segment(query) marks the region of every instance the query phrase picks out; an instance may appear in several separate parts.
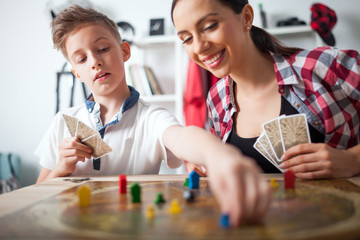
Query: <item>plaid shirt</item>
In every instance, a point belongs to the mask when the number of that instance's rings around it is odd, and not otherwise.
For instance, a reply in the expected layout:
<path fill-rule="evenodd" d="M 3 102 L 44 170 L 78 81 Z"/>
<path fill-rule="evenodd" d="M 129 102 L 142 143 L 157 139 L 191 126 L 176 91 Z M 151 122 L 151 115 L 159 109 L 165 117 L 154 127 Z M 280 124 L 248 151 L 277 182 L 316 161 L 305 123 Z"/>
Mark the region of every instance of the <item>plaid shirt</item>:
<path fill-rule="evenodd" d="M 347 149 L 360 143 L 359 127 L 360 103 L 360 57 L 358 52 L 354 50 L 340 50 L 328 47 L 322 47 L 311 50 L 304 50 L 289 56 L 276 55 L 272 54 L 273 61 L 278 84 L 278 90 L 299 113 L 305 113 L 310 124 L 325 136 L 325 142 L 334 148 L 343 149 Z M 232 129 L 233 121 L 232 115 L 237 111 L 234 98 L 233 87 L 234 81 L 228 76 L 218 81 L 210 90 L 207 99 L 210 129 L 212 133 L 220 137 L 224 143 L 229 136 Z"/>

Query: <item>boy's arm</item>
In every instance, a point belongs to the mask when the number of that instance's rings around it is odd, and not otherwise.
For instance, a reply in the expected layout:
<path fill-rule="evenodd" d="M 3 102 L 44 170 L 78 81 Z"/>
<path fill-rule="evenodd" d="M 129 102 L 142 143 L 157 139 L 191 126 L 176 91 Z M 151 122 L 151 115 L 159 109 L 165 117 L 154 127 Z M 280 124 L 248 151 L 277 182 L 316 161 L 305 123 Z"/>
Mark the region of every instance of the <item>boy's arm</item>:
<path fill-rule="evenodd" d="M 228 144 L 223 144 L 220 139 L 200 128 L 191 126 L 190 127 L 172 126 L 165 130 L 163 137 L 164 146 L 180 159 L 189 161 L 196 164 L 205 165 L 208 171 L 210 186 L 220 206 L 222 212 L 229 214 L 231 224 L 236 225 L 244 221 L 251 221 L 253 222 L 261 220 L 268 208 L 270 199 L 270 190 L 268 184 L 260 173 L 259 169 L 252 160 L 242 155 L 238 149 Z"/>
<path fill-rule="evenodd" d="M 52 171 L 48 169 L 43 167 L 41 170 L 36 183 L 39 183 L 44 181 L 47 180 L 57 177 L 57 176 L 54 175 L 54 171 L 53 173 Z"/>

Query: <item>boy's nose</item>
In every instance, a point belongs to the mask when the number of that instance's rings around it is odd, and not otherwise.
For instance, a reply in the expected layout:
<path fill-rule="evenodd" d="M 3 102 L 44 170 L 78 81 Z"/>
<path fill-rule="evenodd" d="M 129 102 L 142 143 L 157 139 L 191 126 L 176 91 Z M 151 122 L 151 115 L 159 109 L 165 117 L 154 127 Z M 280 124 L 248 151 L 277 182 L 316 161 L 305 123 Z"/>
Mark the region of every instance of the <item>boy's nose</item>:
<path fill-rule="evenodd" d="M 95 63 L 93 67 L 92 65 L 92 70 L 96 70 L 94 69 L 101 67 L 102 65 L 99 61 L 96 65 Z"/>

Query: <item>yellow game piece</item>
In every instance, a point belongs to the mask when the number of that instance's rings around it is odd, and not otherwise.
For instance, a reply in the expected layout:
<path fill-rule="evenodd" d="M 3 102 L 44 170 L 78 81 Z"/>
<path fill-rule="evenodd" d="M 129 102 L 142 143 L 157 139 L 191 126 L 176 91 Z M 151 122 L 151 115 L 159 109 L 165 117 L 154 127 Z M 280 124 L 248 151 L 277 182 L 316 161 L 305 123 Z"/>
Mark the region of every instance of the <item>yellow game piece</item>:
<path fill-rule="evenodd" d="M 270 182 L 270 186 L 273 188 L 278 188 L 279 185 L 278 184 L 275 178 L 271 178 Z"/>
<path fill-rule="evenodd" d="M 178 199 L 173 199 L 171 202 L 171 204 L 169 208 L 169 213 L 172 214 L 177 214 L 182 212 L 182 210 L 179 203 Z"/>
<path fill-rule="evenodd" d="M 146 216 L 150 219 L 154 218 L 155 214 L 154 213 L 154 209 L 152 205 L 150 205 L 147 207 Z"/>
<path fill-rule="evenodd" d="M 78 194 L 79 202 L 79 206 L 82 207 L 86 207 L 90 205 L 90 198 L 91 192 L 90 188 L 86 185 L 84 185 L 80 187 L 77 192 Z"/>

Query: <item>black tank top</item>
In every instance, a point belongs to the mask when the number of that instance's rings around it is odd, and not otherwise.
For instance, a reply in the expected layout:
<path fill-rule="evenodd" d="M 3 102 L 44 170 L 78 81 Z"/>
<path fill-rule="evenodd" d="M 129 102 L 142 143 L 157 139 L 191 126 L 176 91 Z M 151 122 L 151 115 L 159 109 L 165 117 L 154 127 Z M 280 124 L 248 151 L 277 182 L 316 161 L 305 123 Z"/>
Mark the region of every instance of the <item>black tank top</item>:
<path fill-rule="evenodd" d="M 244 155 L 251 157 L 256 160 L 257 164 L 261 167 L 264 173 L 280 173 L 280 171 L 274 166 L 256 150 L 253 146 L 257 138 L 243 138 L 238 136 L 234 128 L 234 123 L 233 127 L 227 142 L 235 146 L 242 151 Z M 282 95 L 281 100 L 281 108 L 280 115 L 291 115 L 299 113 Z M 312 143 L 323 143 L 325 139 L 324 135 L 316 130 L 316 129 L 309 124 L 308 123 L 310 135 Z"/>

